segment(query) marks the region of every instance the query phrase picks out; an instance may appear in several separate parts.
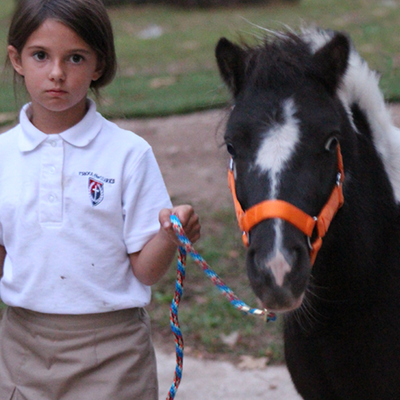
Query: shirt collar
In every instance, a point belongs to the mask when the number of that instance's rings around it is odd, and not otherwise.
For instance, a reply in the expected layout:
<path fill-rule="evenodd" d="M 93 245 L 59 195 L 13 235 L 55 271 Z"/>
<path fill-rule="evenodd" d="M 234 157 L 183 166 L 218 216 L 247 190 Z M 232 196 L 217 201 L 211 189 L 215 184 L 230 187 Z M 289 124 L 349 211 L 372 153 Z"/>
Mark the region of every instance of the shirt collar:
<path fill-rule="evenodd" d="M 59 134 L 63 140 L 72 145 L 78 147 L 85 147 L 95 138 L 100 131 L 102 126 L 102 119 L 96 110 L 96 105 L 94 101 L 88 98 L 88 111 L 82 120 L 72 127 Z M 33 150 L 49 137 L 49 135 L 44 133 L 35 127 L 30 120 L 30 103 L 22 107 L 20 114 L 20 123 L 21 129 L 18 141 L 20 151 L 24 152 Z"/>

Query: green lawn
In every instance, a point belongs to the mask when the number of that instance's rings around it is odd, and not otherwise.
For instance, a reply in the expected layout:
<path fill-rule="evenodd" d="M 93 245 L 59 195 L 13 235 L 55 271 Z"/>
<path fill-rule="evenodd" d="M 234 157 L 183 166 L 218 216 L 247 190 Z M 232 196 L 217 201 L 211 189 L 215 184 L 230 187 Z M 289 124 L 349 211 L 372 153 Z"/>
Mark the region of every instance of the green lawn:
<path fill-rule="evenodd" d="M 202 9 L 190 10 L 157 6 L 127 6 L 109 10 L 114 27 L 119 64 L 119 71 L 116 79 L 103 93 L 102 111 L 106 116 L 146 117 L 182 113 L 203 109 L 219 107 L 227 102 L 227 93 L 221 84 L 214 59 L 214 49 L 219 37 L 224 36 L 234 40 L 242 38 L 253 43 L 264 34 L 263 29 L 283 29 L 286 25 L 295 28 L 305 24 L 314 24 L 322 27 L 348 31 L 360 52 L 370 64 L 382 74 L 382 87 L 387 98 L 393 100 L 400 100 L 400 23 L 400 3 L 393 1 L 359 0 L 302 0 L 294 5 L 283 1 L 271 1 L 265 6 L 220 8 L 212 11 Z M 7 29 L 13 0 L 3 0 L 0 5 L 0 43 L 4 50 L 0 55 L 0 63 L 4 62 Z M 12 85 L 3 81 L 0 85 L 0 112 L 15 112 L 19 107 L 14 100 Z M 161 35 L 151 38 L 143 38 L 152 31 Z"/>

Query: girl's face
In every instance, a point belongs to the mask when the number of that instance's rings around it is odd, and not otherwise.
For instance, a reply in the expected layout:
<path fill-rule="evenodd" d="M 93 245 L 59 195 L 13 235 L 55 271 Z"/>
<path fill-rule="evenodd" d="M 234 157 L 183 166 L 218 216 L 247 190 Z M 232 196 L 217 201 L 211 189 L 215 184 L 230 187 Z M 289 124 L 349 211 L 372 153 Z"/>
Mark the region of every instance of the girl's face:
<path fill-rule="evenodd" d="M 28 39 L 20 54 L 13 46 L 8 46 L 9 56 L 15 70 L 24 77 L 24 81 L 32 103 L 33 118 L 32 122 L 40 129 L 46 133 L 45 121 L 60 121 L 60 132 L 74 125 L 82 119 L 86 112 L 86 96 L 91 83 L 101 77 L 102 71 L 95 52 L 89 45 L 72 30 L 61 22 L 48 18 Z"/>

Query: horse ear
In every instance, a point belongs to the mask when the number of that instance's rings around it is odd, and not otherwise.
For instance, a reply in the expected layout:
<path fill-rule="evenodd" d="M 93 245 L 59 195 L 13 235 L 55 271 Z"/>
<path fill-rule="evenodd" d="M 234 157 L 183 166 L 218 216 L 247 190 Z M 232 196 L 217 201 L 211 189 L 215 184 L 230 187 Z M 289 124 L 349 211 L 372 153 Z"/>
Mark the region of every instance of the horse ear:
<path fill-rule="evenodd" d="M 216 47 L 215 53 L 220 74 L 226 84 L 235 98 L 240 91 L 243 85 L 245 73 L 245 67 L 246 53 L 242 48 L 223 37 L 219 41 Z"/>
<path fill-rule="evenodd" d="M 337 33 L 327 44 L 316 52 L 313 58 L 314 60 L 314 68 L 316 68 L 318 76 L 320 77 L 331 94 L 335 94 L 341 80 L 347 69 L 350 51 L 350 42 L 347 36 L 341 33 Z"/>

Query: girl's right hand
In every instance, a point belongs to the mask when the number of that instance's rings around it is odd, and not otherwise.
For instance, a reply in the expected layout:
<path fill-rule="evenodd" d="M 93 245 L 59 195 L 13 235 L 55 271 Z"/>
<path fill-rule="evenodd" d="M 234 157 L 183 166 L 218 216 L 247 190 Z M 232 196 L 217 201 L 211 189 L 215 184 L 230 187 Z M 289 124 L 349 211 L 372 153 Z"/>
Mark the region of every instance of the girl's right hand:
<path fill-rule="evenodd" d="M 191 243 L 195 243 L 200 237 L 201 225 L 199 220 L 199 216 L 196 214 L 192 206 L 188 205 L 181 205 L 175 207 L 171 209 L 164 209 L 160 211 L 159 215 L 159 219 L 161 226 L 167 234 L 171 241 L 173 241 L 178 247 L 180 243 L 176 236 L 175 232 L 174 232 L 170 218 L 172 214 L 176 215 L 179 219 L 182 225 L 185 234 L 191 242 Z"/>

